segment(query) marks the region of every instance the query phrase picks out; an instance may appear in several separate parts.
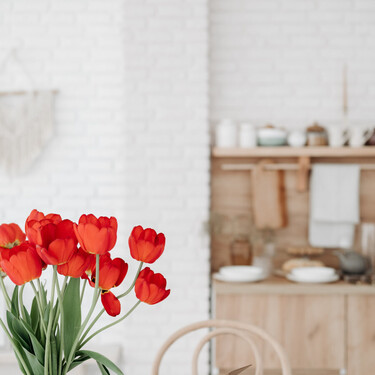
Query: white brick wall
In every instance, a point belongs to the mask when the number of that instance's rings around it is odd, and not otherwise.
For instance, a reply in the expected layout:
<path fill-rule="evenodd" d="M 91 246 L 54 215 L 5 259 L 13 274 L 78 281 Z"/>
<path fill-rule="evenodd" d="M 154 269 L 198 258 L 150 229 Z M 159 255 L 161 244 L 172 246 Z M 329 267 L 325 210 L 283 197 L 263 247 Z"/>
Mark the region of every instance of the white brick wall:
<path fill-rule="evenodd" d="M 101 337 L 101 341 L 123 346 L 123 366 L 128 374 L 143 375 L 149 373 L 151 360 L 164 339 L 179 326 L 208 317 L 209 254 L 207 237 L 202 230 L 202 223 L 207 220 L 209 200 L 209 156 L 207 70 L 207 0 L 32 0 L 2 0 L 0 4 L 0 58 L 13 46 L 40 88 L 54 87 L 60 90 L 56 103 L 56 129 L 54 137 L 28 173 L 10 178 L 0 169 L 0 222 L 13 220 L 21 224 L 34 206 L 46 212 L 59 212 L 65 217 L 77 219 L 82 212 L 118 216 L 120 229 L 117 254 L 127 252 L 127 237 L 133 225 L 151 226 L 167 235 L 166 255 L 152 268 L 165 274 L 172 292 L 168 300 L 157 306 L 141 306 L 138 312 L 122 325 Z M 0 74 L 1 88 L 15 88 L 18 75 L 9 65 L 5 74 Z M 170 360 L 180 366 L 186 355 L 187 343 L 177 347 Z M 165 368 L 165 374 L 176 374 L 176 368 Z M 124 311 L 130 306 L 129 302 L 123 305 Z"/>
<path fill-rule="evenodd" d="M 375 25 L 375 7 L 373 1 L 363 0 L 230 0 L 216 0 L 210 2 L 211 26 L 210 32 L 211 80 L 211 117 L 213 121 L 227 116 L 236 120 L 250 120 L 260 125 L 269 122 L 292 127 L 304 127 L 315 120 L 326 121 L 339 121 L 342 115 L 342 74 L 344 63 L 348 65 L 349 107 L 349 115 L 352 122 L 366 122 L 375 119 Z"/>

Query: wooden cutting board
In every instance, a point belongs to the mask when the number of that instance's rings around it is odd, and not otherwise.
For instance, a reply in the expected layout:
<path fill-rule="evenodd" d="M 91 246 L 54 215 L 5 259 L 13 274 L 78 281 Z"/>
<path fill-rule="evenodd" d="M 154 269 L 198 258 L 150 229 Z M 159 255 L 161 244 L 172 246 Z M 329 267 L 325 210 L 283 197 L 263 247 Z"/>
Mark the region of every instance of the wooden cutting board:
<path fill-rule="evenodd" d="M 284 171 L 278 170 L 268 170 L 264 168 L 265 165 L 275 163 L 271 160 L 261 160 L 252 172 L 252 189 L 253 213 L 255 225 L 257 229 L 276 229 L 284 227 L 287 225 L 287 214 L 284 180 Z"/>

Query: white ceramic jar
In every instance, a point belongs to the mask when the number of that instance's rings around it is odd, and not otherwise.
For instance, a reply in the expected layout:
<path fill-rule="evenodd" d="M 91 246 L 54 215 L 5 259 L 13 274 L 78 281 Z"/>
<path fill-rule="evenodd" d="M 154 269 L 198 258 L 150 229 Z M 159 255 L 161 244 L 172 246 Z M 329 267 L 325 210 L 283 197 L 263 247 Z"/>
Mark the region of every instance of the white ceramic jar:
<path fill-rule="evenodd" d="M 294 130 L 289 133 L 287 140 L 288 140 L 288 144 L 292 147 L 301 147 L 305 146 L 307 139 L 306 132 L 302 130 Z"/>
<path fill-rule="evenodd" d="M 254 125 L 249 123 L 241 123 L 239 127 L 239 147 L 245 148 L 249 148 L 256 147 L 257 143 L 257 138 L 256 129 Z"/>
<path fill-rule="evenodd" d="M 235 122 L 231 119 L 223 119 L 216 125 L 215 134 L 215 143 L 216 147 L 236 147 L 237 143 L 237 127 Z"/>

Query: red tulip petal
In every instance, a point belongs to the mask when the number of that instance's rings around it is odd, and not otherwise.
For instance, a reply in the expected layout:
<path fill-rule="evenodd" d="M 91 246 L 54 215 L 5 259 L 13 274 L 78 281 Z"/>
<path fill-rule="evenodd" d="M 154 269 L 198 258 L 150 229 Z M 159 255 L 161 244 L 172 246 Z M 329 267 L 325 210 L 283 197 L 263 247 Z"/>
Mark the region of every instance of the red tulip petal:
<path fill-rule="evenodd" d="M 71 220 L 65 219 L 56 225 L 56 237 L 59 238 L 73 238 L 75 237 L 73 223 Z"/>
<path fill-rule="evenodd" d="M 143 239 L 146 241 L 150 241 L 153 244 L 157 234 L 155 230 L 150 228 L 146 228 L 144 231 L 143 235 Z"/>
<path fill-rule="evenodd" d="M 139 226 L 134 227 L 131 233 L 131 237 L 132 235 L 136 241 L 140 238 L 139 237 L 143 231 L 143 227 L 139 225 Z"/>
<path fill-rule="evenodd" d="M 127 273 L 128 269 L 128 265 L 123 259 L 119 258 L 115 258 L 112 263 L 113 265 L 114 266 L 120 270 L 119 275 L 116 281 L 114 286 L 116 287 L 120 285 L 124 279 Z"/>
<path fill-rule="evenodd" d="M 150 291 L 149 284 L 143 279 L 137 279 L 135 286 L 135 293 L 137 298 L 142 301 L 145 302 L 147 301 L 150 295 Z"/>
<path fill-rule="evenodd" d="M 117 298 L 113 293 L 109 291 L 101 294 L 101 300 L 104 308 L 109 315 L 114 317 L 120 314 L 121 310 L 121 306 L 120 302 Z"/>

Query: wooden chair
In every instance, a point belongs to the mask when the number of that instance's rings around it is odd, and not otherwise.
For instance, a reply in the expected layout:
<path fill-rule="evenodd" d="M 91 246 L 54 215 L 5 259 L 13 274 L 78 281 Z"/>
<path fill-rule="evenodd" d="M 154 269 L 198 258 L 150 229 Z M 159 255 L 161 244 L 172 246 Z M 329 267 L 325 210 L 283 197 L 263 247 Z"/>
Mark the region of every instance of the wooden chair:
<path fill-rule="evenodd" d="M 255 375 L 263 375 L 263 366 L 261 356 L 258 349 L 251 336 L 256 336 L 269 343 L 277 355 L 280 361 L 281 371 L 282 375 L 291 375 L 291 370 L 289 361 L 282 346 L 267 333 L 262 329 L 253 325 L 236 321 L 222 320 L 207 320 L 188 325 L 177 331 L 169 337 L 159 350 L 154 361 L 151 375 L 159 375 L 159 371 L 162 358 L 170 346 L 180 338 L 188 333 L 205 328 L 210 328 L 214 329 L 204 336 L 198 344 L 193 354 L 192 367 L 192 375 L 198 375 L 198 360 L 199 354 L 205 344 L 213 338 L 220 335 L 227 334 L 231 334 L 242 338 L 249 346 L 254 356 L 256 368 Z"/>

